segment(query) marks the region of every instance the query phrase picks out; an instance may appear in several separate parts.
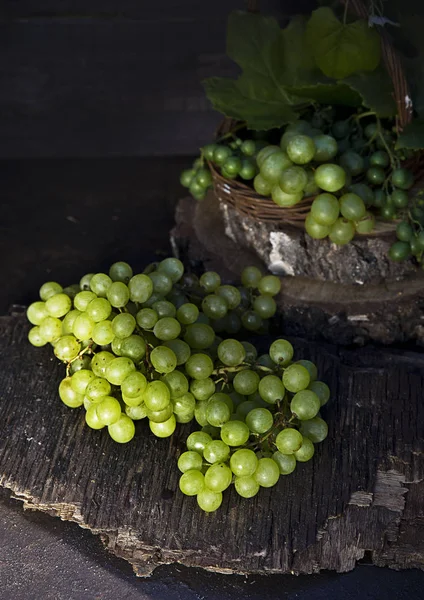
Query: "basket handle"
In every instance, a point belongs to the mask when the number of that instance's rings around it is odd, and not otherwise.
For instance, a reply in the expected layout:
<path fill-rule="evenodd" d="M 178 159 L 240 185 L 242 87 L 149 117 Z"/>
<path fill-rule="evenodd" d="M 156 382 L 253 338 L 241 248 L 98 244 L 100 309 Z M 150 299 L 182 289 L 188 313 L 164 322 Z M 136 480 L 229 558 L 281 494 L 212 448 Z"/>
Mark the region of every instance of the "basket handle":
<path fill-rule="evenodd" d="M 413 114 L 410 92 L 403 67 L 399 55 L 394 48 L 392 44 L 389 36 L 383 27 L 379 27 L 383 59 L 388 73 L 392 81 L 394 90 L 394 98 L 397 108 L 397 112 L 396 123 L 398 131 L 402 131 L 412 120 Z M 350 8 L 352 13 L 361 18 L 368 20 L 369 14 L 366 6 L 363 0 L 340 0 L 342 4 Z"/>

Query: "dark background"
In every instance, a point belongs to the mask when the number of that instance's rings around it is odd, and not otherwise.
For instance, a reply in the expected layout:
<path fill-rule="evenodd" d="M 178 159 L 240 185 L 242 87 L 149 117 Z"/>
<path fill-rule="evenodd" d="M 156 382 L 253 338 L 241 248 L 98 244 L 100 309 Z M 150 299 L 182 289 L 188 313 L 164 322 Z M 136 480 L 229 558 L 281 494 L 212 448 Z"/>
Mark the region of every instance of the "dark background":
<path fill-rule="evenodd" d="M 209 108 L 199 81 L 206 76 L 234 74 L 234 68 L 225 57 L 225 20 L 230 9 L 244 7 L 243 1 L 157 0 L 102 0 L 2 0 L 0 7 L 0 246 L 3 285 L 0 291 L 0 314 L 7 314 L 11 306 L 32 302 L 39 286 L 47 279 L 76 281 L 83 272 L 106 268 L 112 261 L 123 258 L 137 267 L 169 251 L 168 232 L 172 226 L 175 203 L 182 193 L 177 175 L 201 144 L 209 139 L 221 118 Z M 98 538 L 72 524 L 37 513 L 23 513 L 21 505 L 0 488 L 0 597 L 5 600 L 163 599 L 174 600 L 245 598 L 249 599 L 397 599 L 414 600 L 422 597 L 424 573 L 413 571 L 399 573 L 366 565 L 366 557 L 354 572 L 343 575 L 331 573 L 296 578 L 289 576 L 225 576 L 174 566 L 159 568 L 150 580 L 137 580 L 126 563 L 105 553 Z M 313 2 L 267 0 L 260 7 L 278 16 L 307 9 Z"/>

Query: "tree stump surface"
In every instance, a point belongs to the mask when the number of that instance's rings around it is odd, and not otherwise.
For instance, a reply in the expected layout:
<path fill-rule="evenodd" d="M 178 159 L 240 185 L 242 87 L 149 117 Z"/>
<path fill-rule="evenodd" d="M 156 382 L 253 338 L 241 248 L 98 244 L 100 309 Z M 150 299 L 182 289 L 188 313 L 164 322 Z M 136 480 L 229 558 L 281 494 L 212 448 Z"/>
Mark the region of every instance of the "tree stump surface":
<path fill-rule="evenodd" d="M 152 437 L 145 422 L 137 423 L 135 439 L 123 446 L 114 443 L 105 431 L 92 431 L 84 424 L 84 409 L 70 410 L 59 401 L 57 387 L 65 368 L 57 362 L 49 348 L 37 349 L 30 346 L 26 338 L 29 327 L 22 315 L 0 317 L 0 365 L 2 418 L 0 422 L 0 482 L 27 506 L 76 522 L 101 537 L 108 549 L 129 561 L 139 575 L 147 575 L 159 564 L 178 563 L 224 572 L 314 573 L 324 569 L 348 571 L 365 556 L 376 564 L 397 568 L 424 568 L 424 357 L 420 353 L 371 348 L 348 350 L 294 338 L 297 356 L 315 360 L 321 377 L 331 386 L 332 398 L 322 412 L 329 424 L 329 438 L 318 447 L 314 459 L 280 481 L 274 489 L 263 490 L 252 500 L 243 500 L 232 490 L 225 493 L 221 510 L 208 515 L 199 511 L 195 499 L 184 497 L 178 490 L 177 458 L 190 428 L 184 425 L 169 441 Z"/>
<path fill-rule="evenodd" d="M 306 276 L 281 276 L 282 290 L 276 299 L 281 316 L 286 334 L 322 340 L 337 344 L 363 344 L 369 341 L 386 344 L 413 342 L 424 345 L 424 271 L 415 270 L 402 280 L 368 282 L 364 284 L 328 281 Z M 176 210 L 176 225 L 171 235 L 175 253 L 194 267 L 200 266 L 223 273 L 225 280 L 229 282 L 240 281 L 240 271 L 247 265 L 256 265 L 265 271 L 267 266 L 251 243 L 248 247 L 239 240 L 232 239 L 227 233 L 228 208 L 222 210 L 216 197 L 212 193 L 201 203 L 189 198 L 181 199 Z M 257 227 L 253 230 L 252 236 L 257 236 Z M 249 235 L 250 230 L 247 226 L 244 234 Z M 314 262 L 312 253 L 307 261 Z M 344 272 L 348 267 L 348 263 L 343 266 Z M 336 259 L 334 269 L 338 268 Z"/>

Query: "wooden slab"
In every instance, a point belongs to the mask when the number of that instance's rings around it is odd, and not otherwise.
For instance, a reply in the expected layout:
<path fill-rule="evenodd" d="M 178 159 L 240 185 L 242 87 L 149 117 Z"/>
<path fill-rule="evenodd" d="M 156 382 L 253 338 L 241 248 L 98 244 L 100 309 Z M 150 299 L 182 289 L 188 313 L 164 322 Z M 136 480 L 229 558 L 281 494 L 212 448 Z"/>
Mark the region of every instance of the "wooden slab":
<path fill-rule="evenodd" d="M 95 432 L 84 426 L 83 409 L 72 410 L 62 405 L 55 390 L 65 371 L 48 350 L 31 348 L 26 340 L 28 326 L 22 316 L 0 317 L 1 418 L 0 423 L 0 483 L 29 506 L 77 523 L 98 534 L 113 552 L 127 559 L 141 575 L 149 573 L 159 564 L 176 562 L 223 572 L 276 572 L 310 573 L 325 569 L 348 571 L 365 555 L 376 564 L 397 568 L 424 567 L 424 403 L 424 359 L 421 353 L 368 349 L 350 351 L 294 339 L 299 356 L 316 361 L 322 375 L 332 388 L 332 399 L 324 411 L 331 432 L 310 463 L 299 466 L 294 475 L 282 479 L 274 489 L 262 490 L 254 500 L 242 500 L 232 491 L 226 493 L 221 510 L 209 516 L 199 511 L 194 499 L 179 494 L 176 457 L 190 428 L 183 426 L 171 440 L 154 439 L 143 422 L 138 424 L 135 440 L 125 446 L 114 444 L 105 431 Z"/>

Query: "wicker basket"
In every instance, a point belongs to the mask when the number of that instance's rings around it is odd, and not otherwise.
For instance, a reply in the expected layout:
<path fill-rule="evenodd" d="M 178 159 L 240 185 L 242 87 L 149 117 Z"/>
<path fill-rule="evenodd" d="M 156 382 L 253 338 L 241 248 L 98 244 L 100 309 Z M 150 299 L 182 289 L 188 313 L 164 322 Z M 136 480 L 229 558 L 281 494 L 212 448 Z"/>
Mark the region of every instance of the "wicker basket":
<path fill-rule="evenodd" d="M 262 222 L 273 223 L 277 226 L 287 224 L 303 229 L 305 220 L 315 196 L 307 197 L 293 207 L 281 207 L 275 204 L 272 199 L 258 195 L 251 187 L 240 181 L 227 179 L 222 176 L 212 163 L 208 163 L 212 174 L 215 194 L 219 201 L 231 206 L 243 215 Z M 399 56 L 393 47 L 385 31 L 381 28 L 382 57 L 387 70 L 392 80 L 397 110 L 396 124 L 398 131 L 402 131 L 405 126 L 412 121 L 412 110 L 408 101 L 409 88 Z M 404 164 L 414 172 L 416 180 L 424 178 L 424 153 Z M 349 2 L 349 9 L 359 17 L 368 19 L 368 12 L 363 0 L 340 0 L 342 4 Z M 226 118 L 219 127 L 217 134 L 217 139 L 234 130 L 238 124 L 234 119 Z M 368 235 L 387 235 L 388 231 L 393 232 L 395 228 L 395 223 L 391 222 L 384 223 L 380 221 L 373 232 Z M 258 12 L 258 2 L 254 0 L 248 0 L 248 10 L 252 12 Z"/>

